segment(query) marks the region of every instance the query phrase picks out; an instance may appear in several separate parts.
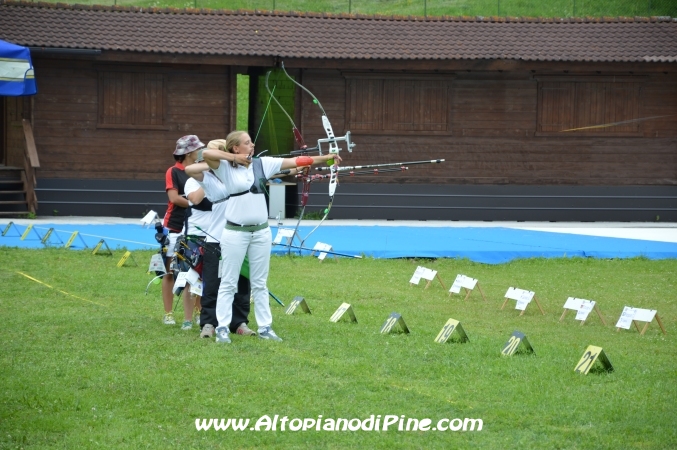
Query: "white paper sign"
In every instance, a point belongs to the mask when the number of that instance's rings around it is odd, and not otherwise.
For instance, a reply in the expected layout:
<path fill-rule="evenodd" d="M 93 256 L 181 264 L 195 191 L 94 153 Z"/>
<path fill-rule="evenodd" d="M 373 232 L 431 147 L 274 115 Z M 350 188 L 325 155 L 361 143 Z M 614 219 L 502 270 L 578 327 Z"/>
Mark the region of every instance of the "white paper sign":
<path fill-rule="evenodd" d="M 475 287 L 478 281 L 477 279 L 474 279 L 470 277 L 462 275 L 461 286 L 464 288 L 471 290 Z"/>
<path fill-rule="evenodd" d="M 191 285 L 198 284 L 199 278 L 200 278 L 198 272 L 191 268 L 187 273 L 186 271 L 186 281 Z"/>
<path fill-rule="evenodd" d="M 582 303 L 581 299 L 573 298 L 574 297 L 569 297 L 562 308 L 572 310 L 578 311 L 581 307 Z"/>
<path fill-rule="evenodd" d="M 653 310 L 643 309 L 636 308 L 635 314 L 633 320 L 635 320 L 645 322 L 651 322 L 654 318 L 657 312 L 657 310 Z"/>
<path fill-rule="evenodd" d="M 629 307 L 625 306 L 623 311 L 616 325 L 617 328 L 629 329 L 635 316 L 636 308 Z"/>
<path fill-rule="evenodd" d="M 331 251 L 333 250 L 331 245 L 320 242 L 317 242 L 313 248 L 313 250 L 321 251 L 320 252 L 317 259 L 322 260 L 328 255 L 324 252 L 326 251 Z"/>
<path fill-rule="evenodd" d="M 517 288 L 509 287 L 504 297 L 510 299 L 517 300 L 517 303 L 515 309 L 524 311 L 533 298 L 535 294 L 533 291 L 529 291 Z"/>
<path fill-rule="evenodd" d="M 418 266 L 409 282 L 418 285 L 419 282 L 423 275 L 427 269 L 423 267 L 419 266 Z"/>
<path fill-rule="evenodd" d="M 504 296 L 507 298 L 523 302 L 526 301 L 527 305 L 533 298 L 536 292 L 510 287 Z"/>
<path fill-rule="evenodd" d="M 152 210 L 148 212 L 148 214 L 141 219 L 142 226 L 150 226 L 150 224 L 154 222 L 157 217 L 157 212 L 156 212 Z"/>
<path fill-rule="evenodd" d="M 190 285 L 190 292 L 195 295 L 202 296 L 203 290 L 203 282 L 201 281 L 194 284 L 192 282 Z"/>
<path fill-rule="evenodd" d="M 629 329 L 631 325 L 633 320 L 645 322 L 651 322 L 654 318 L 658 310 L 652 310 L 628 307 L 626 306 L 623 311 L 616 325 L 617 328 Z"/>
<path fill-rule="evenodd" d="M 437 271 L 430 269 L 424 268 L 424 270 L 421 276 L 421 278 L 431 281 L 434 279 L 437 273 Z"/>
<path fill-rule="evenodd" d="M 475 285 L 476 285 L 478 280 L 461 274 L 458 274 L 454 282 L 451 287 L 449 292 L 456 293 L 460 293 L 460 288 L 465 288 L 470 290 L 474 289 Z"/>
<path fill-rule="evenodd" d="M 585 321 L 590 313 L 593 309 L 595 305 L 595 301 L 593 301 L 582 299 L 577 300 L 581 300 L 581 304 L 578 310 L 576 315 L 575 320 Z"/>
<path fill-rule="evenodd" d="M 577 298 L 569 297 L 562 308 L 577 311 L 577 314 L 575 320 L 585 321 L 590 313 L 593 309 L 595 305 L 595 301 Z"/>
<path fill-rule="evenodd" d="M 278 230 L 275 238 L 273 242 L 276 244 L 281 244 L 283 238 L 290 239 L 294 237 L 295 231 L 294 229 L 286 229 L 278 228 Z"/>
<path fill-rule="evenodd" d="M 181 289 L 185 287 L 187 281 L 186 276 L 187 278 L 187 272 L 180 272 L 177 277 L 174 284 L 173 291 L 174 295 L 178 295 Z"/>
<path fill-rule="evenodd" d="M 530 302 L 529 300 L 525 300 L 521 299 L 517 301 L 515 309 L 519 310 L 524 311 Z"/>
<path fill-rule="evenodd" d="M 162 257 L 158 252 L 151 257 L 148 271 L 153 272 L 157 271 L 159 272 L 166 273 L 166 272 L 164 264 Z"/>

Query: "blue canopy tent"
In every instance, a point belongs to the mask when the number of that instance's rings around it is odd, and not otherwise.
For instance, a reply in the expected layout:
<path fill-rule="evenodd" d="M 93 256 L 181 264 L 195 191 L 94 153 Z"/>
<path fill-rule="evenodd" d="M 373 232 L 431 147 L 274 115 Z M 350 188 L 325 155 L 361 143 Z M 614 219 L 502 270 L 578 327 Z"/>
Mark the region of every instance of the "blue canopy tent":
<path fill-rule="evenodd" d="M 20 46 L 0 40 L 0 96 L 23 96 L 36 94 L 37 90 L 29 48 Z"/>

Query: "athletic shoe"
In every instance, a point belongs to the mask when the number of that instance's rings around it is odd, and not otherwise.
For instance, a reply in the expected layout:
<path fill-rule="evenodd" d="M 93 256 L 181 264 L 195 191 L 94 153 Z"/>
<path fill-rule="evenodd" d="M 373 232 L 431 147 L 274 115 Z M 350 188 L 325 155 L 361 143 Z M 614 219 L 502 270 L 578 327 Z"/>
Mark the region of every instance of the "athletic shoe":
<path fill-rule="evenodd" d="M 216 337 L 215 339 L 216 343 L 231 343 L 231 338 L 230 340 L 229 335 L 227 327 L 220 327 L 216 329 Z"/>
<path fill-rule="evenodd" d="M 281 342 L 282 340 L 281 338 L 277 336 L 270 326 L 267 327 L 259 328 L 258 332 L 258 336 L 263 339 L 272 340 Z"/>
<path fill-rule="evenodd" d="M 192 327 L 192 322 L 190 321 L 184 321 L 181 328 L 183 330 L 190 330 Z"/>
<path fill-rule="evenodd" d="M 256 336 L 256 333 L 248 327 L 246 323 L 242 322 L 238 327 L 236 331 L 236 334 L 244 336 Z"/>
<path fill-rule="evenodd" d="M 194 310 L 193 319 L 193 320 L 197 326 L 200 326 L 200 318 L 201 312 L 198 310 Z"/>
<path fill-rule="evenodd" d="M 214 326 L 210 324 L 205 324 L 207 325 L 204 325 L 200 334 L 200 338 L 211 338 L 214 336 L 215 332 Z"/>
<path fill-rule="evenodd" d="M 165 313 L 163 320 L 163 323 L 166 325 L 175 325 L 176 323 L 172 312 L 168 312 L 170 313 Z"/>

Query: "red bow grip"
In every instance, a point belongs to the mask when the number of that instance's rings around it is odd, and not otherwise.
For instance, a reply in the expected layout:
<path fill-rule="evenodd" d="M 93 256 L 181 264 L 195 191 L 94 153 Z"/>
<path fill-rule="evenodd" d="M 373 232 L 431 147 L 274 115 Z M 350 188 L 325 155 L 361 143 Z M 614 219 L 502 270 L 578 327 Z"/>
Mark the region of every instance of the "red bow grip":
<path fill-rule="evenodd" d="M 309 166 L 313 164 L 313 158 L 308 156 L 298 156 L 300 157 L 296 157 L 295 161 L 297 167 Z"/>

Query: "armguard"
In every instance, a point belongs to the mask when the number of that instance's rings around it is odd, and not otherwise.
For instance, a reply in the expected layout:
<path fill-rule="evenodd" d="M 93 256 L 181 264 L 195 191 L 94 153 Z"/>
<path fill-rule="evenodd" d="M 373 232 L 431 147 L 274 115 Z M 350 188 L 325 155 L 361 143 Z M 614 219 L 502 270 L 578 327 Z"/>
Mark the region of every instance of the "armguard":
<path fill-rule="evenodd" d="M 295 162 L 297 167 L 309 166 L 313 164 L 313 160 L 312 157 L 306 156 L 300 156 L 295 158 Z"/>

